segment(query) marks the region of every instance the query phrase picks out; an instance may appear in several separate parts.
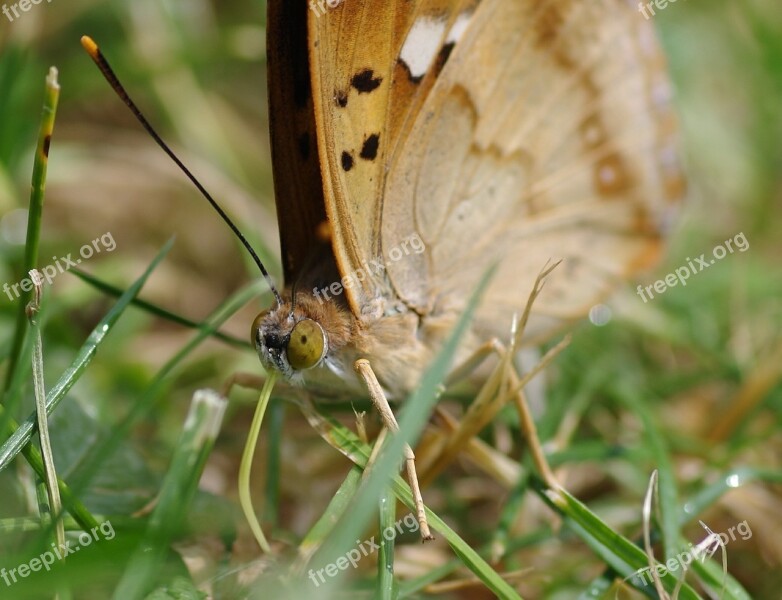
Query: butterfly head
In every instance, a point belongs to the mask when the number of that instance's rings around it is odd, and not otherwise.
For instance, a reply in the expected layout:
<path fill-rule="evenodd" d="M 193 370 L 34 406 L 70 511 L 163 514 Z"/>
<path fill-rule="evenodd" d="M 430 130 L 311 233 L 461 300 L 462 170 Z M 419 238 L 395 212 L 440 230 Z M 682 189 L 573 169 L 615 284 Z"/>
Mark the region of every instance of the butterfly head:
<path fill-rule="evenodd" d="M 262 312 L 254 320 L 251 331 L 251 340 L 265 369 L 277 371 L 288 380 L 297 380 L 302 372 L 322 364 L 329 350 L 329 337 L 319 322 L 299 306 L 293 308 L 288 301 Z"/>

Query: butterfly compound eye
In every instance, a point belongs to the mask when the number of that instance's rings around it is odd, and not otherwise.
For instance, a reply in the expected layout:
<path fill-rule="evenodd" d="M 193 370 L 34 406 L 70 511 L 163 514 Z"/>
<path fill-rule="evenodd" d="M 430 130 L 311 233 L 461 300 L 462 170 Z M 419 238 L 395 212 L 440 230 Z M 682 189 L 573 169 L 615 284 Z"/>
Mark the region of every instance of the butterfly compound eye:
<path fill-rule="evenodd" d="M 266 310 L 258 314 L 254 320 L 251 327 L 250 335 L 250 339 L 251 345 L 255 348 L 258 344 L 258 334 L 261 324 L 270 311 Z"/>
<path fill-rule="evenodd" d="M 291 333 L 286 352 L 289 364 L 294 370 L 302 370 L 311 368 L 318 364 L 325 355 L 326 347 L 326 339 L 324 331 L 318 323 L 310 319 L 305 319 L 298 322 L 294 327 Z"/>

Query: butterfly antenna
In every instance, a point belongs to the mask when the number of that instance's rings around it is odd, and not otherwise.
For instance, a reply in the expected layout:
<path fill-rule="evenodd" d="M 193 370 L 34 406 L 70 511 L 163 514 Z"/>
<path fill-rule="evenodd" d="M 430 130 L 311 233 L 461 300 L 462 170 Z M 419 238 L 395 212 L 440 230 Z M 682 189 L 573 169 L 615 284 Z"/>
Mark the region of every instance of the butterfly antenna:
<path fill-rule="evenodd" d="M 150 124 L 130 97 L 96 44 L 89 36 L 82 36 L 80 43 L 96 64 L 111 87 L 128 107 L 147 132 L 180 169 L 192 182 L 230 228 L 247 250 L 260 270 L 276 299 L 278 306 L 282 304 L 282 299 L 264 265 L 246 238 L 204 187 L 162 139 Z"/>

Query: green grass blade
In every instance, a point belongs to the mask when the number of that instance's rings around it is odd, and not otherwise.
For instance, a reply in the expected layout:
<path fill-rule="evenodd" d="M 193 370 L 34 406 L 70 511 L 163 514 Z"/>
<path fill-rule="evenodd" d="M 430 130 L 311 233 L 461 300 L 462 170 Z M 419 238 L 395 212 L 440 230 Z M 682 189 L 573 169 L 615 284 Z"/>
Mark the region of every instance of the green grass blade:
<path fill-rule="evenodd" d="M 755 481 L 761 481 L 778 484 L 782 484 L 782 472 L 764 468 L 744 467 L 726 473 L 718 478 L 716 482 L 702 489 L 684 504 L 680 517 L 683 525 L 702 513 L 728 491 L 732 490 Z"/>
<path fill-rule="evenodd" d="M 541 481 L 534 477 L 531 479 L 533 487 L 541 498 L 563 517 L 565 524 L 581 538 L 593 551 L 622 577 L 629 577 L 639 571 L 648 567 L 648 560 L 644 551 L 629 540 L 617 533 L 582 503 L 567 492 L 561 489 L 556 492 L 548 492 Z M 699 595 L 689 586 L 685 584 L 680 588 L 679 600 L 699 600 Z M 667 572 L 660 578 L 669 594 L 677 586 L 677 581 L 673 574 Z M 645 585 L 640 582 L 636 588 L 648 595 L 654 594 L 653 584 Z M 631 581 L 635 586 L 635 581 Z"/>
<path fill-rule="evenodd" d="M 47 76 L 42 116 L 33 168 L 30 200 L 28 212 L 27 232 L 23 267 L 21 272 L 25 278 L 30 270 L 37 267 L 41 225 L 49 151 L 55 121 L 60 89 L 57 79 L 57 68 L 51 67 Z M 23 288 L 18 303 L 16 325 L 9 358 L 9 364 L 3 390 L 8 391 L 18 365 L 28 326 L 25 308 L 31 299 L 32 289 L 25 291 Z"/>
<path fill-rule="evenodd" d="M 92 360 L 100 344 L 130 303 L 131 299 L 137 295 L 149 276 L 172 247 L 173 239 L 170 239 L 164 246 L 142 275 L 128 289 L 118 301 L 95 327 L 79 351 L 76 358 L 54 386 L 47 394 L 46 406 L 49 416 L 79 378 Z M 27 445 L 36 429 L 36 423 L 35 414 L 31 414 L 18 428 L 9 423 L 10 428 L 14 430 L 12 435 L 0 448 L 0 471 L 7 467 L 12 459 Z"/>
<path fill-rule="evenodd" d="M 498 597 L 504 599 L 520 599 L 519 595 L 474 549 L 433 512 L 427 508 L 427 515 L 431 528 L 445 538 L 459 559 L 459 564 L 467 567 Z M 371 448 L 365 444 L 351 431 L 336 421 L 325 418 L 319 431 L 329 442 L 345 454 L 358 466 L 364 468 L 371 453 Z M 399 475 L 395 475 L 392 481 L 392 487 L 398 499 L 414 513 L 415 508 L 410 487 Z M 312 561 L 318 566 L 330 562 L 328 556 L 320 551 Z M 335 526 L 339 526 L 341 519 Z"/>
<path fill-rule="evenodd" d="M 176 314 L 156 305 L 135 297 L 131 304 L 153 315 L 185 327 L 202 331 L 210 329 L 206 323 L 199 323 Z M 71 268 L 68 272 L 73 274 L 96 289 L 110 296 L 118 298 L 122 295 L 123 290 L 77 268 Z M 252 348 L 251 344 L 247 341 L 218 331 L 210 331 L 210 335 L 234 347 L 245 348 Z"/>
<path fill-rule="evenodd" d="M 277 377 L 276 373 L 272 372 L 267 375 L 267 379 L 260 393 L 240 463 L 238 492 L 241 506 L 252 532 L 262 551 L 267 554 L 271 552 L 271 548 L 265 536 L 255 513 L 251 497 L 250 481 L 253 459 L 264 415 Z"/>
<path fill-rule="evenodd" d="M 703 562 L 699 560 L 694 560 L 689 566 L 692 572 L 696 573 L 701 581 L 713 591 L 715 597 L 719 597 L 723 600 L 752 600 L 752 598 L 740 583 L 729 573 L 724 573 L 721 563 L 717 564 L 712 560 L 707 560 Z M 683 546 L 688 544 L 684 538 L 680 538 Z M 719 549 L 715 557 L 720 555 Z"/>
<path fill-rule="evenodd" d="M 299 557 L 296 570 L 300 572 L 333 529 L 341 516 L 345 513 L 360 484 L 362 471 L 358 466 L 353 466 L 319 519 L 306 535 L 300 544 L 298 551 Z"/>
<path fill-rule="evenodd" d="M 40 332 L 40 324 L 35 315 L 39 312 L 42 292 L 42 279 L 40 273 L 36 270 L 31 270 L 30 275 L 36 287 L 33 299 L 28 308 L 30 327 L 33 333 L 33 360 L 32 364 L 36 415 L 41 451 L 44 463 L 46 492 L 48 497 L 49 511 L 54 521 L 55 536 L 57 544 L 61 546 L 65 541 L 65 535 L 62 517 L 62 507 L 55 465 L 49 432 L 43 366 L 43 345 Z"/>
<path fill-rule="evenodd" d="M 658 471 L 658 479 L 659 491 L 657 497 L 659 501 L 660 530 L 664 552 L 664 562 L 675 557 L 679 549 L 678 545 L 679 533 L 679 505 L 675 474 L 671 459 L 671 455 L 666 442 L 651 412 L 647 403 L 635 390 L 642 389 L 638 386 L 631 387 L 625 383 L 620 383 L 616 388 L 616 396 L 624 405 L 640 419 L 654 459 L 655 467 Z"/>
<path fill-rule="evenodd" d="M 398 592 L 394 576 L 394 549 L 396 534 L 387 537 L 384 532 L 389 528 L 396 532 L 396 496 L 390 488 L 384 492 L 379 500 L 379 542 L 380 548 L 378 552 L 378 575 L 375 586 L 375 597 L 379 600 L 394 600 Z"/>
<path fill-rule="evenodd" d="M 115 599 L 141 598 L 152 588 L 154 578 L 163 566 L 171 540 L 182 533 L 188 509 L 219 431 L 228 401 L 212 390 L 200 390 L 195 392 L 181 436 L 176 448 L 168 471 L 164 480 L 158 501 L 152 513 L 144 539 L 132 557 L 113 595 Z"/>

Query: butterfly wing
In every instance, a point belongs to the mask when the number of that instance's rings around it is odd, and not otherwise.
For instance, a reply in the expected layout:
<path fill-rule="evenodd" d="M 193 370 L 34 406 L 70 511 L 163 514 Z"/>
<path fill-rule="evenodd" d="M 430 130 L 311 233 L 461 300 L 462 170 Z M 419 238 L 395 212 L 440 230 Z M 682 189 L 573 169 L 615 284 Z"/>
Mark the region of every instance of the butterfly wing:
<path fill-rule="evenodd" d="M 348 274 L 361 270 L 366 272 L 364 279 L 345 291 L 354 314 L 366 314 L 373 302 L 391 293 L 384 273 L 368 268 L 372 260 L 381 258 L 381 221 L 385 182 L 389 162 L 403 140 L 402 130 L 411 125 L 418 108 L 425 99 L 434 79 L 413 82 L 404 70 L 408 68 L 399 58 L 418 18 L 425 14 L 447 14 L 446 23 L 476 4 L 475 0 L 449 0 L 398 2 L 379 0 L 354 1 L 346 0 L 321 14 L 314 10 L 309 15 L 311 69 L 326 209 L 332 227 L 334 251 L 341 273 Z M 427 59 L 434 62 L 440 49 L 445 43 L 445 31 L 432 42 L 423 30 L 418 35 L 421 47 L 408 46 L 408 54 L 413 52 L 417 64 Z"/>
<path fill-rule="evenodd" d="M 355 315 L 377 315 L 389 298 L 426 317 L 457 311 L 489 264 L 499 262 L 499 269 L 475 324 L 482 333 L 503 335 L 511 313 L 523 307 L 535 277 L 548 259 L 564 259 L 536 305 L 533 324 L 539 334 L 583 314 L 622 278 L 655 260 L 666 213 L 681 194 L 683 185 L 673 150 L 673 124 L 663 63 L 650 26 L 623 0 L 584 2 L 560 0 L 404 1 L 346 0 L 320 16 L 309 14 L 310 62 L 326 212 L 332 225 L 334 252 L 342 275 L 365 269 L 369 276 L 345 291 Z M 413 233 L 421 237 L 427 249 L 396 260 L 392 250 Z M 386 270 L 374 273 L 365 267 L 374 259 L 382 259 Z"/>
<path fill-rule="evenodd" d="M 438 314 L 467 297 L 488 265 L 496 261 L 500 266 L 475 325 L 495 336 L 507 331 L 509 315 L 523 306 L 538 272 L 550 258 L 564 263 L 550 278 L 535 308 L 530 334 L 542 335 L 564 322 L 582 316 L 624 277 L 654 262 L 659 252 L 661 232 L 684 188 L 675 153 L 675 129 L 664 65 L 652 29 L 627 2 L 612 0 L 591 2 L 512 0 L 483 0 L 432 88 L 402 146 L 393 158 L 386 186 L 382 220 L 384 241 L 397 239 L 399 232 L 417 230 L 427 247 L 425 254 L 389 263 L 388 273 L 398 296 L 421 313 Z"/>
<path fill-rule="evenodd" d="M 306 19 L 308 11 L 304 2 L 268 2 L 267 31 L 267 44 L 268 94 L 272 157 L 276 203 L 285 281 L 289 284 L 295 283 L 313 256 L 322 250 L 324 238 L 322 225 L 326 220 L 317 147 L 314 109 L 308 63 Z"/>

